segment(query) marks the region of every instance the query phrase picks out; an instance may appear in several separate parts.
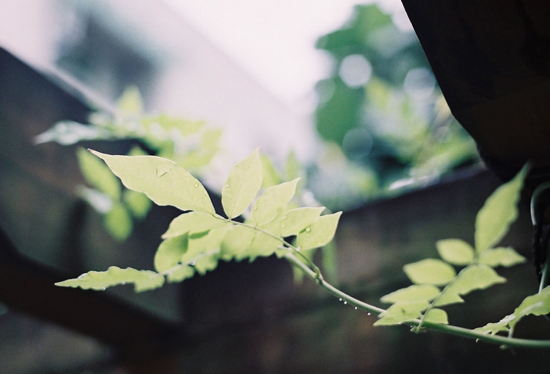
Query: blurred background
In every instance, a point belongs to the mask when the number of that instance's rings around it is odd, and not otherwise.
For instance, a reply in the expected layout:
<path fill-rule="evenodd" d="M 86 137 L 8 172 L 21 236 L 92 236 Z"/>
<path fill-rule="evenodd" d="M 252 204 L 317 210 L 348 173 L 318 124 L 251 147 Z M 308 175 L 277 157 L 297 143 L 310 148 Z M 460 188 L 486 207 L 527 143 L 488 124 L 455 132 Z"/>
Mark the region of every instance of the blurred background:
<path fill-rule="evenodd" d="M 451 180 L 459 170 L 482 170 L 474 142 L 452 117 L 410 23 L 399 1 L 387 0 L 375 2 L 299 0 L 274 2 L 206 0 L 94 0 L 1 0 L 0 5 L 0 46 L 62 87 L 75 86 L 90 107 L 111 107 L 129 85 L 138 86 L 147 112 L 178 115 L 223 129 L 221 149 L 205 179 L 214 191 L 221 183 L 219 170 L 225 170 L 259 146 L 281 169 L 290 151 L 294 153 L 307 172 L 307 187 L 319 202 L 330 209 L 349 212 L 347 223 L 339 237 L 339 281 L 375 303 L 382 294 L 403 284 L 405 277 L 399 273 L 402 263 L 424 257 L 439 235 L 452 235 L 470 240 L 475 213 L 497 182 L 486 175 L 477 191 L 459 184 L 453 192 L 438 190 L 439 182 Z M 392 362 L 392 357 L 419 357 L 420 347 L 430 347 L 434 359 L 419 366 L 418 371 L 460 372 L 441 357 L 444 340 L 372 331 L 373 318 L 341 316 L 310 284 L 296 291 L 288 266 L 273 267 L 262 259 L 253 275 L 269 274 L 276 282 L 250 285 L 235 264 L 222 267 L 219 273 L 236 277 L 223 286 L 215 282 L 218 278 L 193 279 L 182 289 L 175 285 L 144 295 L 134 295 L 131 290 L 113 291 L 114 295 L 169 321 L 197 322 L 194 332 L 205 339 L 185 357 L 197 366 L 188 365 L 188 372 L 222 372 L 217 365 L 201 361 L 210 347 L 220 355 L 219 366 L 225 358 L 239 367 L 230 352 L 239 342 L 230 332 L 250 315 L 239 310 L 231 296 L 249 300 L 255 328 L 268 320 L 268 329 L 248 331 L 249 350 L 262 339 L 271 339 L 269 347 L 259 353 L 248 372 L 307 372 L 324 367 L 326 372 L 409 372 L 406 362 Z M 23 225 L 11 218 L 21 207 L 8 205 L 2 207 L 0 222 L 21 252 L 53 267 L 75 273 L 114 265 L 150 268 L 156 241 L 170 220 L 154 210 L 147 231 L 138 226 L 128 244 L 120 246 L 103 233 L 99 219 L 87 212 L 86 234 L 76 241 L 83 249 L 77 260 L 66 256 L 71 241 L 62 245 L 72 217 L 59 219 L 73 208 L 59 209 L 49 221 L 64 221 L 50 231 L 44 221 Z M 127 373 L 117 365 L 117 352 L 101 342 L 0 305 L 0 373 Z M 222 299 L 222 305 L 209 309 L 200 289 L 213 292 L 212 299 Z M 287 339 L 278 335 L 277 320 L 289 317 Z M 69 184 L 61 189 L 71 208 L 78 200 Z M 27 131 L 28 143 L 55 122 Z M 403 194 L 423 189 L 407 209 Z M 423 213 L 433 194 L 438 202 L 433 213 Z M 207 326 L 225 326 L 217 341 Z M 319 348 L 306 349 L 326 333 L 329 337 Z M 59 153 L 60 144 L 33 147 Z M 452 208 L 461 221 L 442 220 Z M 355 348 L 357 341 L 372 351 L 364 356 Z M 392 346 L 394 350 L 382 357 L 376 353 L 378 348 Z M 247 283 L 246 296 L 235 294 L 234 288 Z M 280 358 L 300 356 L 302 361 L 281 363 Z M 79 174 L 74 159 L 65 172 Z M 413 245 L 409 253 L 398 252 L 403 245 Z M 335 350 L 330 342 L 348 342 Z M 326 361 L 338 355 L 345 361 Z M 327 330 L 316 330 L 328 320 Z M 368 260 L 361 258 L 371 246 Z M 363 213 L 367 203 L 373 213 Z M 462 354 L 470 351 L 459 344 Z M 379 281 L 390 273 L 387 283 Z M 37 212 L 28 207 L 29 216 Z"/>

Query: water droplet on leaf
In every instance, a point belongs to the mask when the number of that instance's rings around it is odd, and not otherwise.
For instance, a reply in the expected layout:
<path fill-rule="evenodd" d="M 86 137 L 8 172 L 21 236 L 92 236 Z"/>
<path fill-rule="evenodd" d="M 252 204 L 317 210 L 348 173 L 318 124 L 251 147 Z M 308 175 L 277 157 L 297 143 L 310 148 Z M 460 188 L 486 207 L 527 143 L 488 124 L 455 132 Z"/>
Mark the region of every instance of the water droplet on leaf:
<path fill-rule="evenodd" d="M 196 182 L 194 185 L 195 188 L 198 188 L 199 186 L 198 182 L 197 184 Z"/>
<path fill-rule="evenodd" d="M 347 301 L 344 301 L 344 304 L 347 304 Z"/>
<path fill-rule="evenodd" d="M 309 227 L 307 228 L 306 228 L 305 232 L 308 232 L 308 234 L 311 230 L 311 228 Z"/>

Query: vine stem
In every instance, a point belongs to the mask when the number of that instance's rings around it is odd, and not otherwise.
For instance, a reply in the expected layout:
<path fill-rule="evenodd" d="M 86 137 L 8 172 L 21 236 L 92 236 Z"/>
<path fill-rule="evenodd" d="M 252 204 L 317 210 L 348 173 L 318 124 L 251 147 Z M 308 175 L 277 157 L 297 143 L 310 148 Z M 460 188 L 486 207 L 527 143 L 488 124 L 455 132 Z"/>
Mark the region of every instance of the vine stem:
<path fill-rule="evenodd" d="M 511 348 L 550 349 L 550 340 L 542 340 L 522 339 L 507 337 L 499 335 L 491 335 L 485 334 L 468 329 L 456 326 L 432 323 L 427 321 L 422 322 L 418 319 L 404 322 L 413 327 L 418 327 L 421 323 L 424 328 L 435 331 L 476 340 L 500 345 L 504 348 Z M 385 311 L 385 310 L 363 302 L 343 292 L 317 276 L 317 274 L 292 254 L 292 253 L 288 253 L 282 256 L 293 265 L 302 270 L 306 276 L 313 280 L 321 287 L 334 296 L 339 298 L 356 307 L 377 315 Z"/>

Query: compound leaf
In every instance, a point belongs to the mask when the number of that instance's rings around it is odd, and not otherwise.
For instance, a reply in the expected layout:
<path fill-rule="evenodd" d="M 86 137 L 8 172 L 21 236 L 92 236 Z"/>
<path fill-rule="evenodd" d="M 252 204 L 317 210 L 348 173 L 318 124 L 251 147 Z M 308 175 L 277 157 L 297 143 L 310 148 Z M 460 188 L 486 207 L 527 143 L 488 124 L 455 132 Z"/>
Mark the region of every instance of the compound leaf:
<path fill-rule="evenodd" d="M 473 259 L 475 255 L 475 252 L 471 245 L 462 240 L 456 239 L 448 239 L 446 240 L 441 240 L 436 243 L 437 250 L 442 259 L 449 263 L 456 265 L 466 265 L 470 263 Z"/>
<path fill-rule="evenodd" d="M 113 266 L 106 271 L 102 272 L 92 271 L 83 274 L 77 278 L 56 283 L 57 286 L 68 287 L 97 290 L 104 290 L 109 287 L 133 283 L 136 292 L 140 292 L 155 289 L 161 287 L 164 283 L 164 277 L 161 275 L 152 271 L 144 270 L 138 270 L 131 268 L 123 269 Z"/>
<path fill-rule="evenodd" d="M 331 241 L 334 236 L 338 223 L 340 217 L 342 212 L 338 212 L 336 213 L 319 217 L 314 223 L 307 227 L 297 235 L 296 241 L 296 245 L 303 250 L 306 250 L 321 247 Z"/>
<path fill-rule="evenodd" d="M 162 238 L 168 238 L 185 234 L 186 232 L 191 234 L 205 231 L 221 227 L 230 223 L 219 216 L 217 219 L 214 215 L 197 212 L 189 212 L 180 215 L 171 222 L 167 231 L 162 236 Z"/>
<path fill-rule="evenodd" d="M 509 247 L 498 247 L 500 248 L 488 249 L 481 253 L 479 259 L 479 263 L 481 263 L 493 267 L 501 266 L 508 267 L 516 265 L 522 263 L 526 261 L 525 257 L 522 256 L 516 252 L 513 248 Z"/>
<path fill-rule="evenodd" d="M 477 215 L 475 227 L 475 250 L 480 253 L 499 242 L 506 233 L 511 223 L 516 220 L 518 213 L 517 205 L 523 182 L 528 171 L 528 167 L 526 165 L 511 181 L 499 187 L 486 201 L 484 205 Z"/>
<path fill-rule="evenodd" d="M 489 266 L 482 264 L 468 266 L 468 267 L 461 271 L 457 278 L 448 289 L 449 291 L 461 295 L 465 295 L 477 289 L 485 289 L 493 285 L 506 282 L 506 279 L 500 276 Z"/>
<path fill-rule="evenodd" d="M 268 222 L 274 219 L 277 215 L 281 213 L 295 194 L 297 184 L 300 179 L 295 179 L 295 180 L 270 187 L 257 199 L 252 208 L 251 217 L 255 224 L 260 225 Z"/>
<path fill-rule="evenodd" d="M 419 285 L 413 285 L 406 288 L 400 289 L 384 296 L 381 299 L 382 302 L 387 303 L 400 303 L 404 302 L 425 301 L 430 301 L 434 299 L 440 292 L 439 288 L 433 285 L 425 284 Z"/>
<path fill-rule="evenodd" d="M 200 182 L 184 169 L 169 160 L 155 156 L 116 156 L 104 154 L 96 151 L 90 151 L 95 155 L 104 160 L 115 175 L 119 177 L 124 185 L 128 188 L 145 194 L 158 205 L 171 205 L 183 210 L 193 210 L 206 213 L 215 214 L 214 208 L 207 192 Z"/>
<path fill-rule="evenodd" d="M 444 324 L 448 324 L 448 316 L 446 312 L 444 310 L 436 308 L 433 308 L 428 311 L 424 319 L 424 321 L 433 323 Z"/>
<path fill-rule="evenodd" d="M 227 181 L 222 190 L 222 205 L 225 212 L 229 218 L 234 218 L 242 214 L 252 202 L 262 185 L 262 167 L 257 149 L 252 154 L 234 166 L 230 173 Z"/>
<path fill-rule="evenodd" d="M 454 268 L 448 264 L 440 260 L 434 259 L 426 259 L 414 263 L 408 264 L 404 266 L 404 271 L 411 281 L 416 284 L 429 284 L 442 286 L 448 284 L 456 275 Z"/>

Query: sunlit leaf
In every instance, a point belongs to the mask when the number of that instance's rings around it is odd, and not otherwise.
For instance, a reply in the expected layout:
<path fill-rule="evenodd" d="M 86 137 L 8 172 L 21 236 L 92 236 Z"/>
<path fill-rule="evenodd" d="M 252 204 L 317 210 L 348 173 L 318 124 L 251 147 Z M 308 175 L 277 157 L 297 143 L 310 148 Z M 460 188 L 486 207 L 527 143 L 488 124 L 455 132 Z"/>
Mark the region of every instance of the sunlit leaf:
<path fill-rule="evenodd" d="M 475 247 L 477 252 L 480 253 L 498 243 L 506 233 L 511 223 L 515 221 L 518 214 L 517 205 L 525 177 L 528 171 L 528 167 L 526 165 L 511 181 L 499 187 L 486 201 L 482 209 L 477 214 L 475 227 Z"/>
<path fill-rule="evenodd" d="M 456 239 L 448 239 L 446 240 L 441 240 L 436 243 L 437 250 L 442 259 L 449 263 L 456 265 L 466 265 L 470 263 L 473 259 L 475 255 L 475 252 L 471 245 L 462 240 Z"/>
<path fill-rule="evenodd" d="M 498 247 L 500 248 L 488 249 L 481 253 L 479 259 L 479 263 L 481 263 L 493 267 L 501 266 L 508 267 L 523 263 L 527 260 L 522 256 L 516 252 L 513 248 L 509 247 Z"/>
<path fill-rule="evenodd" d="M 298 208 L 290 210 L 283 214 L 278 222 L 279 226 L 279 232 L 282 237 L 296 235 L 315 222 L 320 216 L 320 214 L 326 209 L 323 207 L 311 208 L 307 207 L 305 208 Z"/>
<path fill-rule="evenodd" d="M 462 299 L 458 293 L 454 290 L 447 288 L 442 293 L 438 298 L 434 305 L 439 307 L 458 303 L 464 303 L 464 299 Z"/>
<path fill-rule="evenodd" d="M 222 204 L 225 212 L 230 219 L 241 215 L 252 202 L 261 187 L 262 181 L 262 168 L 257 149 L 252 154 L 234 166 L 230 173 L 227 181 L 222 190 Z"/>
<path fill-rule="evenodd" d="M 136 115 L 137 116 L 141 115 L 143 111 L 143 103 L 141 95 L 138 88 L 135 86 L 127 87 L 117 102 L 117 107 L 120 112 L 124 114 Z"/>
<path fill-rule="evenodd" d="M 170 283 L 180 282 L 186 279 L 192 278 L 195 273 L 195 269 L 191 266 L 183 265 L 167 273 L 167 278 Z"/>
<path fill-rule="evenodd" d="M 267 188 L 281 183 L 282 179 L 280 175 L 275 168 L 270 158 L 262 154 L 260 156 L 260 160 L 262 164 L 262 176 L 263 174 L 262 188 Z"/>
<path fill-rule="evenodd" d="M 151 201 L 145 194 L 132 190 L 125 189 L 123 192 L 123 200 L 126 205 L 134 217 L 141 219 L 145 217 L 149 211 L 152 205 Z"/>
<path fill-rule="evenodd" d="M 420 317 L 422 312 L 428 308 L 429 304 L 427 301 L 419 301 L 415 302 L 401 303 L 396 303 L 392 305 L 378 316 L 382 317 L 374 323 L 375 326 L 390 325 L 397 325 L 416 319 Z"/>
<path fill-rule="evenodd" d="M 221 227 L 230 223 L 220 217 L 216 218 L 214 215 L 198 212 L 188 212 L 177 217 L 171 222 L 167 231 L 162 236 L 163 238 L 167 238 L 181 235 L 185 233 L 194 233 L 201 232 Z"/>
<path fill-rule="evenodd" d="M 191 234 L 189 237 L 189 248 L 187 252 L 181 256 L 181 261 L 183 262 L 196 261 L 197 257 L 202 255 L 205 253 L 212 253 L 218 256 L 221 250 L 222 240 L 228 228 L 228 225 L 222 227 L 213 229 L 207 232 Z"/>
<path fill-rule="evenodd" d="M 93 187 L 109 196 L 114 200 L 119 200 L 120 198 L 121 188 L 120 183 L 110 170 L 102 161 L 83 148 L 79 147 L 76 152 L 81 171 L 86 181 Z"/>
<path fill-rule="evenodd" d="M 202 184 L 188 172 L 173 162 L 169 160 L 154 156 L 113 156 L 91 151 L 105 161 L 114 174 L 118 176 L 127 188 L 144 193 L 158 205 L 171 205 L 183 210 L 193 210 L 206 213 L 214 214 L 214 208 L 208 194 Z"/>
<path fill-rule="evenodd" d="M 106 228 L 115 240 L 123 241 L 127 239 L 131 233 L 133 228 L 133 223 L 129 213 L 125 207 L 122 204 L 118 203 L 113 205 L 112 209 L 105 215 L 104 219 L 104 223 Z"/>
<path fill-rule="evenodd" d="M 384 303 L 412 302 L 417 301 L 430 301 L 434 299 L 440 292 L 439 288 L 435 286 L 427 284 L 423 284 L 421 285 L 413 285 L 406 288 L 400 289 L 382 297 L 381 300 Z"/>
<path fill-rule="evenodd" d="M 489 323 L 486 325 L 482 327 L 474 329 L 474 331 L 481 332 L 481 333 L 494 335 L 500 332 L 508 332 L 509 330 L 509 323 L 516 318 L 513 314 L 505 317 L 500 321 L 496 323 Z"/>
<path fill-rule="evenodd" d="M 452 266 L 440 260 L 434 259 L 426 259 L 414 263 L 408 264 L 404 266 L 404 271 L 411 281 L 416 284 L 422 284 L 445 285 L 451 281 L 456 275 L 456 273 Z"/>
<path fill-rule="evenodd" d="M 433 308 L 428 311 L 424 319 L 424 321 L 433 323 L 444 324 L 448 324 L 448 318 L 447 314 L 444 310 L 436 308 Z"/>
<path fill-rule="evenodd" d="M 254 261 L 258 257 L 266 257 L 272 255 L 282 244 L 279 240 L 260 231 L 254 230 L 253 237 L 249 245 L 244 248 L 244 250 L 236 254 L 235 259 L 240 260 L 246 258 L 250 258 L 250 261 Z"/>
<path fill-rule="evenodd" d="M 303 250 L 306 250 L 321 247 L 325 245 L 333 239 L 338 223 L 340 217 L 342 212 L 336 213 L 319 217 L 314 223 L 307 227 L 297 235 L 296 241 L 296 245 Z"/>
<path fill-rule="evenodd" d="M 460 295 L 465 295 L 477 289 L 485 289 L 493 285 L 506 282 L 506 279 L 498 275 L 491 267 L 481 264 L 470 266 L 461 271 L 457 278 L 449 288 L 452 292 L 456 292 Z"/>
<path fill-rule="evenodd" d="M 252 208 L 251 217 L 255 224 L 260 225 L 268 222 L 275 218 L 278 214 L 282 212 L 294 195 L 296 190 L 296 186 L 299 180 L 295 179 L 294 181 L 284 183 L 270 187 L 257 199 Z"/>
<path fill-rule="evenodd" d="M 156 271 L 163 272 L 172 268 L 180 264 L 183 254 L 187 252 L 189 244 L 189 234 L 185 234 L 180 236 L 169 238 L 163 241 L 158 248 L 154 258 L 154 264 Z"/>
<path fill-rule="evenodd" d="M 539 316 L 546 315 L 550 313 L 550 286 L 548 286 L 539 293 L 531 296 L 526 297 L 518 307 L 514 311 L 515 320 L 513 319 L 509 322 L 510 327 L 514 327 L 522 318 L 528 315 L 532 315 Z"/>
<path fill-rule="evenodd" d="M 92 271 L 83 274 L 77 278 L 68 280 L 62 282 L 56 283 L 57 286 L 68 287 L 97 290 L 103 290 L 109 287 L 133 283 L 136 292 L 140 292 L 155 289 L 161 287 L 164 283 L 164 277 L 161 275 L 152 271 L 142 270 L 138 270 L 131 268 L 123 269 L 113 266 L 106 271 L 102 272 Z"/>

